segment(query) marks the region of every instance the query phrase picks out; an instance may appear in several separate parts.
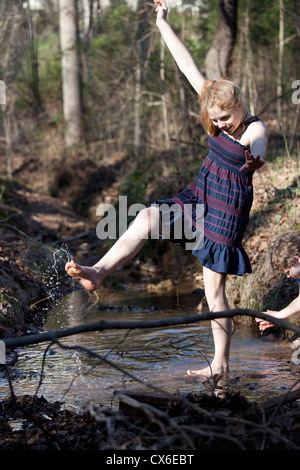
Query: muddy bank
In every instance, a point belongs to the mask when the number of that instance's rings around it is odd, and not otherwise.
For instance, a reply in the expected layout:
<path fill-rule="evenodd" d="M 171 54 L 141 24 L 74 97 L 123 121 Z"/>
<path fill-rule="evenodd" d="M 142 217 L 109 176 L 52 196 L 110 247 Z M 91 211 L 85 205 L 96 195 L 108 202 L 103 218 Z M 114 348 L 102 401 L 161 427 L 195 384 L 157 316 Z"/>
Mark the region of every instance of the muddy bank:
<path fill-rule="evenodd" d="M 26 396 L 0 402 L 1 415 L 0 422 L 1 450 L 156 450 L 168 451 L 173 450 L 216 451 L 229 450 L 300 450 L 300 403 L 285 403 L 283 398 L 261 404 L 252 403 L 237 394 L 220 398 L 209 394 L 180 396 L 163 396 L 155 394 L 119 394 L 119 409 L 112 409 L 88 404 L 81 414 L 68 410 L 62 410 L 59 403 L 49 403 L 43 397 L 37 398 Z M 17 423 L 21 424 L 21 429 L 14 429 Z"/>
<path fill-rule="evenodd" d="M 87 251 L 86 246 L 91 245 L 90 253 L 93 253 L 93 238 L 92 227 L 87 220 L 79 216 L 66 204 L 52 197 L 38 194 L 17 184 L 5 182 L 5 191 L 1 199 L 0 208 L 1 217 L 0 224 L 0 318 L 1 336 L 5 337 L 23 333 L 28 330 L 40 327 L 43 322 L 43 315 L 39 309 L 42 301 L 50 303 L 54 300 L 55 294 L 53 287 L 51 291 L 54 298 L 49 298 L 49 278 L 53 261 L 53 254 L 67 243 L 77 256 L 83 259 Z M 63 277 L 60 280 L 60 290 L 57 294 L 62 295 L 71 289 L 67 279 Z"/>

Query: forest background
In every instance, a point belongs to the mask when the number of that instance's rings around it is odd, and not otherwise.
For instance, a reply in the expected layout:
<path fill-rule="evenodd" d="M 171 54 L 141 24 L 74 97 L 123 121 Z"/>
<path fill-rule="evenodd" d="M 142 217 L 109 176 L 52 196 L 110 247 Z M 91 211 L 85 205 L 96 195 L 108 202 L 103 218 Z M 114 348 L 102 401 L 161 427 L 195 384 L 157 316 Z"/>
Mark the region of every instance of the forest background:
<path fill-rule="evenodd" d="M 2 0 L 0 7 L 0 79 L 5 83 L 5 103 L 1 104 L 0 125 L 0 226 L 1 232 L 0 261 L 0 305 L 2 334 L 8 335 L 40 318 L 38 304 L 45 296 L 50 256 L 59 244 L 66 244 L 79 262 L 94 263 L 107 249 L 113 240 L 102 241 L 97 238 L 95 229 L 99 219 L 97 208 L 105 203 L 118 207 L 118 196 L 126 195 L 128 205 L 139 203 L 147 205 L 158 198 L 169 198 L 195 180 L 200 166 L 207 153 L 207 138 L 201 126 L 197 97 L 178 69 L 161 39 L 155 24 L 155 8 L 151 1 L 142 0 L 129 4 L 124 0 L 101 1 L 47 0 L 24 2 L 17 0 Z M 266 122 L 271 132 L 266 166 L 254 175 L 255 200 L 244 244 L 253 265 L 253 275 L 229 278 L 230 305 L 246 308 L 279 309 L 296 294 L 296 285 L 270 269 L 269 248 L 280 233 L 300 230 L 299 178 L 300 134 L 299 122 L 300 82 L 300 8 L 298 0 L 280 0 L 196 1 L 173 2 L 168 20 L 192 53 L 197 64 L 208 78 L 227 74 L 240 84 L 250 111 Z M 193 256 L 166 242 L 149 241 L 132 265 L 133 271 L 152 273 L 170 281 L 166 286 L 171 289 L 184 279 L 193 287 L 202 287 L 201 268 Z M 213 68 L 217 44 L 222 44 L 220 69 Z M 154 281 L 147 278 L 147 287 L 156 288 Z M 225 14 L 231 18 L 225 22 Z"/>

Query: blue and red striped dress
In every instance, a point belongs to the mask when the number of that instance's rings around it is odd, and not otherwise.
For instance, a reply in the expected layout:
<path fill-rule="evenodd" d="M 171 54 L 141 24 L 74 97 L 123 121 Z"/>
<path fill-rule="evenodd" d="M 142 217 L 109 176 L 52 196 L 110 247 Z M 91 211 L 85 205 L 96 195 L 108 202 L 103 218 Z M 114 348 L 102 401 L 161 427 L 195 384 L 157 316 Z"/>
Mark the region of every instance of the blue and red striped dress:
<path fill-rule="evenodd" d="M 200 261 L 202 265 L 216 272 L 240 275 L 251 272 L 250 260 L 242 245 L 242 241 L 249 219 L 249 215 L 253 200 L 252 172 L 242 173 L 239 170 L 245 162 L 245 150 L 250 150 L 221 131 L 217 135 L 209 137 L 209 152 L 199 172 L 197 180 L 191 185 L 171 199 L 155 201 L 159 207 L 176 205 L 180 210 L 180 216 L 192 229 L 194 236 L 198 235 L 191 251 Z M 171 228 L 169 239 L 186 249 L 187 243 L 192 238 L 176 234 L 174 228 L 177 216 L 167 218 Z M 253 117 L 246 125 L 258 119 Z M 185 211 L 186 206 L 190 209 Z"/>

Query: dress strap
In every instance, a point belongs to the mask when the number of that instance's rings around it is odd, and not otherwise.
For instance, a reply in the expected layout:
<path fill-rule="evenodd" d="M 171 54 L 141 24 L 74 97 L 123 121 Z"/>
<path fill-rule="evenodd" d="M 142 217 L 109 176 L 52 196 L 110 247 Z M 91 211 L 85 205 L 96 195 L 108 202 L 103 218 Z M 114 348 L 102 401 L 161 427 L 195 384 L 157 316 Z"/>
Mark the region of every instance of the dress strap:
<path fill-rule="evenodd" d="M 257 117 L 255 116 L 251 116 L 243 122 L 244 127 L 245 131 L 247 127 L 253 122 L 259 121 L 261 120 Z"/>

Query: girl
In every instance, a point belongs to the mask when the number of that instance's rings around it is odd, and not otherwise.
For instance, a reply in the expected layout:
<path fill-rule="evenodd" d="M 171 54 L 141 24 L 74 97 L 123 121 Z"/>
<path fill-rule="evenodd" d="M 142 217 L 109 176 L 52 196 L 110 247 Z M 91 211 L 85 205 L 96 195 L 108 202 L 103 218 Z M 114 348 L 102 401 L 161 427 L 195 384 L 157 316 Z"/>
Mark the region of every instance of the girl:
<path fill-rule="evenodd" d="M 278 237 L 273 244 L 271 254 L 271 262 L 273 269 L 284 273 L 287 278 L 295 279 L 299 285 L 299 295 L 293 301 L 280 311 L 272 311 L 268 310 L 266 313 L 278 319 L 286 319 L 292 316 L 300 315 L 300 234 L 293 233 L 291 234 L 285 234 Z M 271 322 L 261 319 L 255 319 L 259 324 L 259 329 L 262 331 L 274 326 Z"/>
<path fill-rule="evenodd" d="M 240 275 L 251 272 L 250 261 L 241 244 L 248 221 L 253 198 L 252 179 L 253 171 L 263 166 L 267 148 L 267 129 L 259 119 L 251 115 L 243 102 L 239 88 L 229 79 L 223 78 L 218 81 L 207 81 L 195 64 L 193 58 L 167 22 L 167 6 L 162 0 L 155 0 L 157 16 L 156 23 L 166 44 L 180 69 L 198 94 L 203 125 L 209 134 L 209 153 L 201 168 L 196 182 L 171 200 L 159 201 L 154 205 L 141 211 L 129 228 L 98 263 L 92 267 L 83 267 L 72 261 L 65 266 L 69 275 L 78 280 L 89 290 L 96 289 L 104 277 L 132 258 L 142 247 L 150 235 L 157 233 L 163 236 L 170 227 L 174 242 L 185 247 L 187 241 L 174 236 L 176 217 L 171 218 L 168 227 L 162 221 L 162 216 L 159 206 L 176 204 L 182 209 L 181 214 L 183 220 L 186 204 L 193 208 L 190 212 L 194 234 L 202 231 L 202 242 L 193 248 L 193 254 L 198 257 L 202 265 L 206 298 L 211 311 L 224 311 L 229 309 L 225 291 L 225 284 L 227 273 Z M 186 371 L 189 376 L 223 374 L 229 372 L 229 359 L 231 320 L 227 318 L 211 322 L 216 353 L 210 366 L 203 369 Z M 195 216 L 196 209 L 200 204 L 203 208 L 204 224 L 198 223 Z"/>

